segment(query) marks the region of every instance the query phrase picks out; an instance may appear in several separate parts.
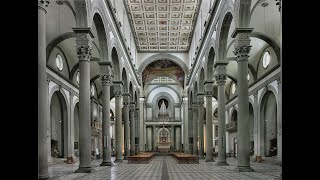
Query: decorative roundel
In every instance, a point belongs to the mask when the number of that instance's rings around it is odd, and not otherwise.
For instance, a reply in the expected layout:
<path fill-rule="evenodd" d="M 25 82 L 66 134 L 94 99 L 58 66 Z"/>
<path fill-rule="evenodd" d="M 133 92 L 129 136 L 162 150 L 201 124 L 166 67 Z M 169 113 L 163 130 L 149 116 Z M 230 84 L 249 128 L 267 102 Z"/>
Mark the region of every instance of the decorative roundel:
<path fill-rule="evenodd" d="M 56 59 L 56 65 L 59 71 L 62 71 L 63 67 L 63 62 L 62 58 L 60 54 L 57 54 Z"/>
<path fill-rule="evenodd" d="M 267 51 L 266 51 L 263 56 L 263 67 L 266 68 L 267 68 L 270 62 L 271 56 L 270 58 L 270 53 Z"/>

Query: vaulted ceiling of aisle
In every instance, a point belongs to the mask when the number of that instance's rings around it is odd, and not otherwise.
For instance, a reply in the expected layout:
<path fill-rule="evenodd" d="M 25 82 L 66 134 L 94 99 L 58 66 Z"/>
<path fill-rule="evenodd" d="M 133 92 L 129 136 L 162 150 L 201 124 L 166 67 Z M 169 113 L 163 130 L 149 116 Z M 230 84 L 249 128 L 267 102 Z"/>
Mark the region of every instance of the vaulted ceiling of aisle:
<path fill-rule="evenodd" d="M 175 51 L 188 52 L 192 38 L 194 28 L 196 19 L 199 9 L 199 4 L 200 0 L 124 0 L 127 5 L 126 9 L 127 9 L 128 16 L 131 22 L 131 27 L 134 33 L 136 44 L 140 52 L 160 51 L 168 51 L 172 52 Z"/>

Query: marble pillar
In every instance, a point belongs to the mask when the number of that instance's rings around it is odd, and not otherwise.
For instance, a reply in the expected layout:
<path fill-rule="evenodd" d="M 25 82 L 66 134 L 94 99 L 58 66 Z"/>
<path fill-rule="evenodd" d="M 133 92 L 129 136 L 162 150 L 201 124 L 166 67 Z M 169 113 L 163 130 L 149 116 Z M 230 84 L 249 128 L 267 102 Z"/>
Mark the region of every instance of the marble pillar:
<path fill-rule="evenodd" d="M 76 35 L 76 49 L 79 60 L 80 83 L 79 84 L 79 154 L 80 152 L 79 158 L 80 162 L 79 167 L 75 172 L 80 173 L 90 173 L 94 170 L 91 165 L 91 138 L 90 105 L 90 62 L 92 47 L 92 38 L 94 38 L 90 28 L 73 28 Z"/>
<path fill-rule="evenodd" d="M 199 145 L 199 159 L 204 159 L 204 127 L 203 129 L 204 125 L 203 126 L 204 122 L 204 93 L 199 93 L 197 94 L 198 102 L 198 127 Z"/>
<path fill-rule="evenodd" d="M 139 134 L 140 136 L 139 127 L 139 108 L 136 108 L 134 113 L 135 123 L 135 153 L 136 155 L 140 153 L 139 144 L 139 139 L 140 141 Z M 138 104 L 137 105 L 138 107 Z"/>
<path fill-rule="evenodd" d="M 213 81 L 205 81 L 204 83 L 206 102 L 206 162 L 214 162 L 213 155 L 213 119 L 212 114 L 213 114 L 212 110 L 213 106 L 212 108 L 213 87 Z"/>
<path fill-rule="evenodd" d="M 130 94 L 128 93 L 124 93 L 123 96 L 123 102 L 124 108 L 123 106 L 124 120 L 124 160 L 127 160 L 130 155 L 130 144 L 129 146 L 130 138 L 130 134 L 129 127 L 130 129 L 129 112 Z"/>
<path fill-rule="evenodd" d="M 45 16 L 46 12 L 46 8 L 50 2 L 49 0 L 38 0 L 38 179 L 49 179 L 48 164 L 48 154 L 47 137 L 47 133 L 48 121 L 47 119 L 48 101 L 47 76 L 46 69 L 46 20 Z"/>
<path fill-rule="evenodd" d="M 113 86 L 115 97 L 115 137 L 115 146 L 116 156 L 115 163 L 120 162 L 122 162 L 123 158 L 122 157 L 122 114 L 121 99 L 123 82 L 121 81 L 113 81 Z"/>
<path fill-rule="evenodd" d="M 111 166 L 111 145 L 110 124 L 110 88 L 112 80 L 111 70 L 112 66 L 110 61 L 101 61 L 100 63 L 99 61 L 100 69 L 100 75 L 102 87 L 102 129 L 103 149 L 103 158 L 102 162 L 99 166 Z"/>
<path fill-rule="evenodd" d="M 130 156 L 135 155 L 135 102 L 130 102 Z"/>
<path fill-rule="evenodd" d="M 198 109 L 198 104 L 196 101 L 192 103 L 193 107 L 193 155 L 198 155 L 198 111 L 199 107 Z"/>
<path fill-rule="evenodd" d="M 249 127 L 250 129 L 249 122 L 249 107 L 248 84 L 247 76 L 248 70 L 248 61 L 249 53 L 251 48 L 250 43 L 250 38 L 249 36 L 253 29 L 254 28 L 236 28 L 232 34 L 232 37 L 235 38 L 235 42 L 234 46 L 235 48 L 234 52 L 238 65 L 238 75 L 237 80 L 238 90 L 238 125 L 237 129 L 238 153 L 238 162 L 237 167 L 235 170 L 239 172 L 250 172 L 254 170 L 250 166 L 250 134 Z"/>
<path fill-rule="evenodd" d="M 225 109 L 225 84 L 227 76 L 227 72 L 226 67 L 228 63 L 229 62 L 223 61 L 216 61 L 215 65 L 214 65 L 216 69 L 215 79 L 218 85 L 218 157 L 216 165 L 220 166 L 229 165 L 226 161 L 226 147 L 225 149 L 226 143 L 226 136 Z"/>

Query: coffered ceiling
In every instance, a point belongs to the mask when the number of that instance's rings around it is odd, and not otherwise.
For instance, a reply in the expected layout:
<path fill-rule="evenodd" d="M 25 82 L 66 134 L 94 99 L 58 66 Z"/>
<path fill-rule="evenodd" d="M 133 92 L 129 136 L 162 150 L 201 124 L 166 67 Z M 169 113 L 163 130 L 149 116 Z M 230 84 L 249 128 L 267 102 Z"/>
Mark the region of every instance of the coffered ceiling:
<path fill-rule="evenodd" d="M 132 30 L 134 31 L 135 40 L 137 47 L 140 52 L 161 51 L 188 51 L 190 46 L 193 30 L 197 15 L 200 0 L 124 0 L 126 3 L 128 16 L 131 21 Z"/>

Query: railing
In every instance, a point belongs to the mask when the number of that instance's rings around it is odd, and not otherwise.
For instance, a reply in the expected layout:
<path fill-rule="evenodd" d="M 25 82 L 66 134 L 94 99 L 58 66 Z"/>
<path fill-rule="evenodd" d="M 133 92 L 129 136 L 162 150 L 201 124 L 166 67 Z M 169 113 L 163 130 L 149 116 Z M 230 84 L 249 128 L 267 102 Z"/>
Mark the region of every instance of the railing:
<path fill-rule="evenodd" d="M 181 122 L 181 118 L 179 117 L 162 117 L 160 118 L 148 118 L 147 117 L 146 122 Z"/>
<path fill-rule="evenodd" d="M 237 130 L 237 121 L 231 121 L 230 123 L 226 124 L 226 131 L 231 132 L 236 132 Z"/>

